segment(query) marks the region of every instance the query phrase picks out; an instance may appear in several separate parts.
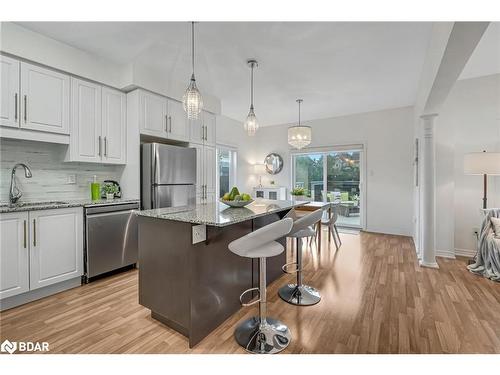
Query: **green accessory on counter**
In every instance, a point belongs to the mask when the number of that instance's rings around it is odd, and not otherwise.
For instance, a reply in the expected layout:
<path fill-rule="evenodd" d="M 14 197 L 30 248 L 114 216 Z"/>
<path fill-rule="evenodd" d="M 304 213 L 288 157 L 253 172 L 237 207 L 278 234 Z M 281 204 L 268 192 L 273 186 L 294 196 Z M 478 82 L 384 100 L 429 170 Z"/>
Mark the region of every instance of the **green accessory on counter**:
<path fill-rule="evenodd" d="M 91 184 L 91 199 L 94 200 L 99 200 L 100 198 L 100 185 L 97 181 L 97 177 L 95 174 L 93 177 L 93 181 Z"/>

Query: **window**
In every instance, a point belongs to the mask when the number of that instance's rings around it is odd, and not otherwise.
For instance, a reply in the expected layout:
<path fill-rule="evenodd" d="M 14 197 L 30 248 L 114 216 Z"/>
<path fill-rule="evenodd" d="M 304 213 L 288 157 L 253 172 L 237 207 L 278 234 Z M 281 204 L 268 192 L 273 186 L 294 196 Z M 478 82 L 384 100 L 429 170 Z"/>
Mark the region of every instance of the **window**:
<path fill-rule="evenodd" d="M 226 193 L 230 191 L 233 186 L 236 186 L 236 178 L 237 156 L 237 152 L 235 148 L 224 146 L 217 146 L 217 161 L 218 185 L 219 197 L 221 197 Z"/>
<path fill-rule="evenodd" d="M 293 171 L 293 187 L 301 187 L 305 189 L 307 198 L 312 201 L 335 203 L 334 209 L 339 213 L 338 225 L 353 227 L 362 227 L 362 201 L 361 197 L 362 177 L 362 163 L 363 147 L 361 146 L 341 147 L 319 152 L 299 153 L 292 155 Z"/>

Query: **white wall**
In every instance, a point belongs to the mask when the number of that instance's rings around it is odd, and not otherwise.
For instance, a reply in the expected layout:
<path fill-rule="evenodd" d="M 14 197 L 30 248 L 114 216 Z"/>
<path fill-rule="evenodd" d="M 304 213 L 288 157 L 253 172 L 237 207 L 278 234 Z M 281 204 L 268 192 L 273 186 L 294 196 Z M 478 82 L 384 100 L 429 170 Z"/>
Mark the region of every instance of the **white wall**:
<path fill-rule="evenodd" d="M 413 154 L 413 107 L 401 108 L 305 122 L 313 128 L 313 141 L 310 147 L 325 147 L 335 145 L 364 143 L 366 147 L 367 173 L 367 201 L 366 210 L 367 216 L 366 229 L 370 231 L 407 235 L 412 235 L 412 196 L 413 174 L 412 164 Z M 271 178 L 277 185 L 286 186 L 289 190 L 291 183 L 291 162 L 290 149 L 287 143 L 287 129 L 289 125 L 262 127 L 254 138 L 247 138 L 250 145 L 245 147 L 241 153 L 249 174 L 241 177 L 240 183 L 249 191 L 257 184 L 257 177 L 252 175 L 251 165 L 262 162 L 268 153 L 275 152 L 284 158 L 284 167 L 281 173 L 273 176 L 269 175 L 263 179 L 263 184 L 268 184 Z"/>
<path fill-rule="evenodd" d="M 476 245 L 473 229 L 480 227 L 481 215 L 479 211 L 482 206 L 482 176 L 471 176 L 463 174 L 463 157 L 465 153 L 485 150 L 500 152 L 500 74 L 457 81 L 449 96 L 443 106 L 436 123 L 436 213 L 437 217 L 436 232 L 436 248 L 439 255 L 468 255 L 475 253 Z M 488 207 L 500 207 L 500 176 L 489 176 Z"/>

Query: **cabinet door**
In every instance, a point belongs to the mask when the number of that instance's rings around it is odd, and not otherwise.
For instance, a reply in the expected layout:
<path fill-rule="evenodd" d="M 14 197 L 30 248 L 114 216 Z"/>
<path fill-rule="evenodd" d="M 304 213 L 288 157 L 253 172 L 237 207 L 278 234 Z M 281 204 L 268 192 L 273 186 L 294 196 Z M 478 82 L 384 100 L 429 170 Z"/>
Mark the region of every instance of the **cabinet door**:
<path fill-rule="evenodd" d="M 215 147 L 205 146 L 204 149 L 204 156 L 203 160 L 204 164 L 204 176 L 206 188 L 207 193 L 215 193 L 216 185 L 216 154 Z"/>
<path fill-rule="evenodd" d="M 69 134 L 70 80 L 69 76 L 48 69 L 22 62 L 21 63 L 21 104 L 22 109 L 21 118 L 21 128 L 64 134 Z"/>
<path fill-rule="evenodd" d="M 189 141 L 189 124 L 187 120 L 186 114 L 183 109 L 182 103 L 172 100 L 168 100 L 168 138 L 173 140 L 184 141 Z"/>
<path fill-rule="evenodd" d="M 204 149 L 203 145 L 197 144 L 190 144 L 190 148 L 191 147 L 196 149 L 196 194 L 201 197 L 202 192 L 203 194 L 204 176 Z"/>
<path fill-rule="evenodd" d="M 126 164 L 126 97 L 123 92 L 104 87 L 102 89 L 102 123 L 103 149 L 103 161 L 107 163 L 118 164 Z"/>
<path fill-rule="evenodd" d="M 13 296 L 29 290 L 29 259 L 28 216 L 28 212 L 16 212 L 10 213 L 0 214 L 0 299 Z"/>
<path fill-rule="evenodd" d="M 82 208 L 72 208 L 34 211 L 29 212 L 30 232 L 30 289 L 35 289 L 78 277 L 83 274 L 83 215 Z"/>
<path fill-rule="evenodd" d="M 188 120 L 190 131 L 190 142 L 194 142 L 196 143 L 203 144 L 204 143 L 204 139 L 203 120 L 201 115 L 200 118 L 196 120 Z"/>
<path fill-rule="evenodd" d="M 215 146 L 216 142 L 216 117 L 214 114 L 207 112 L 203 112 L 203 123 L 205 127 L 205 143 L 206 145 Z"/>
<path fill-rule="evenodd" d="M 19 61 L 4 56 L 0 56 L 0 74 L 1 72 L 0 81 L 1 88 L 0 95 L 0 126 L 19 127 L 19 86 L 20 82 L 19 69 Z"/>
<path fill-rule="evenodd" d="M 167 99 L 163 97 L 144 91 L 140 91 L 139 95 L 140 109 L 139 119 L 140 125 L 140 132 L 143 134 L 166 138 L 167 134 L 166 128 L 167 126 Z"/>
<path fill-rule="evenodd" d="M 70 144 L 71 161 L 94 162 L 100 162 L 102 154 L 102 139 L 101 135 L 102 123 L 101 86 L 93 83 L 78 79 L 72 77 L 71 81 L 72 91 L 72 104 Z"/>

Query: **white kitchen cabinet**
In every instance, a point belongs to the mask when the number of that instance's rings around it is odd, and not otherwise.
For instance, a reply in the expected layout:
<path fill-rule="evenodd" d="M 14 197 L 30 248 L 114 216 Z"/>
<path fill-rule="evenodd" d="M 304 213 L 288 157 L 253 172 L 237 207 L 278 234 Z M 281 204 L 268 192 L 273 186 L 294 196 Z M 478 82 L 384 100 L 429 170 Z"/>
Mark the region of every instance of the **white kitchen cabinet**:
<path fill-rule="evenodd" d="M 28 218 L 28 212 L 0 213 L 0 299 L 10 297 L 25 292 L 29 290 L 29 249 Z"/>
<path fill-rule="evenodd" d="M 139 107 L 140 105 L 139 120 L 140 132 L 147 135 L 165 138 L 167 137 L 167 99 L 163 97 L 146 91 L 140 90 L 139 93 Z"/>
<path fill-rule="evenodd" d="M 189 146 L 196 149 L 197 154 L 196 177 L 196 197 L 197 203 L 205 203 L 215 201 L 216 175 L 216 153 L 215 148 L 201 144 L 193 143 Z"/>
<path fill-rule="evenodd" d="M 71 123 L 70 146 L 71 161 L 92 162 L 100 162 L 102 153 L 102 139 L 101 135 L 102 123 L 102 90 L 101 86 L 90 82 L 74 78 L 71 79 L 72 95 L 72 110 Z"/>
<path fill-rule="evenodd" d="M 32 290 L 78 277 L 83 274 L 83 214 L 81 206 L 76 208 L 68 208 L 33 211 L 29 211 L 30 231 L 30 290 Z"/>
<path fill-rule="evenodd" d="M 13 59 L 5 56 L 0 56 L 0 75 L 1 73 L 0 82 L 1 87 L 0 96 L 0 125 L 19 128 L 19 86 L 20 82 L 19 69 L 20 65 L 19 61 Z"/>
<path fill-rule="evenodd" d="M 209 112 L 203 111 L 198 120 L 189 120 L 190 134 L 190 142 L 203 144 L 213 146 L 215 146 L 216 140 L 216 116 Z"/>
<path fill-rule="evenodd" d="M 21 73 L 20 78 L 21 96 L 20 100 L 21 106 L 21 116 L 20 127 L 27 129 L 64 134 L 69 134 L 70 122 L 70 76 L 32 64 L 21 62 Z"/>
<path fill-rule="evenodd" d="M 184 111 L 182 103 L 172 100 L 168 100 L 168 104 L 167 108 L 168 112 L 168 117 L 167 138 L 172 140 L 183 141 L 189 141 L 189 125 L 185 111 Z"/>
<path fill-rule="evenodd" d="M 71 79 L 72 94 L 71 109 L 72 109 L 70 143 L 68 161 L 89 162 L 113 164 L 126 164 L 126 96 L 122 92 L 87 81 L 75 78 Z"/>
<path fill-rule="evenodd" d="M 203 160 L 204 158 L 205 186 L 206 193 L 215 193 L 216 185 L 216 151 L 215 147 L 205 146 L 204 149 L 204 155 Z"/>
<path fill-rule="evenodd" d="M 102 87 L 102 127 L 103 149 L 103 162 L 110 164 L 126 164 L 126 147 L 127 143 L 126 114 L 126 95 L 120 91 L 105 87 Z"/>
<path fill-rule="evenodd" d="M 203 114 L 203 122 L 205 129 L 205 143 L 206 145 L 215 146 L 216 142 L 216 117 L 214 114 L 204 111 Z"/>

